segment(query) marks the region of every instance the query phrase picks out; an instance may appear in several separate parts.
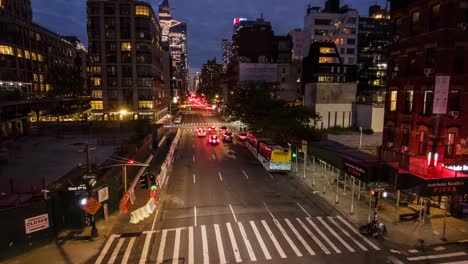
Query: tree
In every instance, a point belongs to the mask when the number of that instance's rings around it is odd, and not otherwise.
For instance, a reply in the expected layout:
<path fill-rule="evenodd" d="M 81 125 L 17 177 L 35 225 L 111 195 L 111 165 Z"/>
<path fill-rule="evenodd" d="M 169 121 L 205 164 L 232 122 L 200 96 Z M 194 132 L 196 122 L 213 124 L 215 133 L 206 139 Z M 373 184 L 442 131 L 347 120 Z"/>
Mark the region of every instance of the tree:
<path fill-rule="evenodd" d="M 72 67 L 64 65 L 55 64 L 50 67 L 45 77 L 46 82 L 51 85 L 52 89 L 48 91 L 48 95 L 54 97 L 72 97 L 81 96 L 86 94 L 86 92 L 83 88 L 84 81 L 79 71 L 78 71 Z"/>

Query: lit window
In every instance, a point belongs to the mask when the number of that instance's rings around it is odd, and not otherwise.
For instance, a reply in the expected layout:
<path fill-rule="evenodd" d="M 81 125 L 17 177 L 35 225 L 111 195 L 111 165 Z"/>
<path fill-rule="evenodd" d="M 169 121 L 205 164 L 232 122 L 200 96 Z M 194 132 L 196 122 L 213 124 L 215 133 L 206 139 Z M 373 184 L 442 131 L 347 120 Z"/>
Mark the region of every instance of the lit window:
<path fill-rule="evenodd" d="M 25 50 L 25 57 L 26 59 L 30 59 L 30 52 L 27 50 Z"/>
<path fill-rule="evenodd" d="M 332 63 L 332 57 L 319 57 L 319 63 Z"/>
<path fill-rule="evenodd" d="M 36 33 L 35 35 L 36 41 L 40 41 L 41 39 L 41 37 L 39 33 Z"/>
<path fill-rule="evenodd" d="M 91 86 L 101 86 L 101 78 L 97 77 L 92 77 L 91 76 L 90 81 Z"/>
<path fill-rule="evenodd" d="M 34 82 L 38 82 L 38 75 L 35 73 L 34 72 L 33 77 Z"/>
<path fill-rule="evenodd" d="M 39 74 L 39 79 L 40 83 L 43 83 L 44 79 L 44 78 L 43 74 Z"/>
<path fill-rule="evenodd" d="M 3 7 L 3 0 L 0 0 L 0 9 L 3 9 L 4 5 Z"/>
<path fill-rule="evenodd" d="M 13 47 L 4 45 L 0 45 L 0 54 L 9 55 L 14 55 L 14 52 Z"/>
<path fill-rule="evenodd" d="M 131 43 L 129 42 L 122 42 L 121 45 L 121 51 L 131 51 Z"/>
<path fill-rule="evenodd" d="M 103 91 L 101 90 L 92 90 L 91 93 L 91 97 L 94 98 L 102 99 L 103 97 Z"/>
<path fill-rule="evenodd" d="M 103 110 L 103 101 L 90 101 L 91 105 L 91 108 L 94 110 Z"/>
<path fill-rule="evenodd" d="M 50 91 L 51 89 L 51 88 L 50 84 L 46 84 L 46 91 Z"/>
<path fill-rule="evenodd" d="M 95 74 L 101 74 L 101 66 L 91 66 L 90 69 L 90 73 Z"/>
<path fill-rule="evenodd" d="M 35 52 L 31 52 L 31 59 L 35 61 L 37 60 L 37 57 Z"/>
<path fill-rule="evenodd" d="M 135 13 L 136 15 L 149 16 L 150 12 L 149 8 L 145 6 L 137 5 L 136 8 Z"/>
<path fill-rule="evenodd" d="M 137 102 L 139 103 L 139 109 L 153 109 L 154 107 L 153 101 L 141 101 Z"/>
<path fill-rule="evenodd" d="M 20 59 L 21 58 L 23 57 L 23 53 L 22 49 L 17 49 L 17 55 Z"/>
<path fill-rule="evenodd" d="M 335 54 L 335 52 L 334 48 L 328 47 L 320 47 L 320 53 L 323 54 Z"/>
<path fill-rule="evenodd" d="M 388 110 L 392 111 L 396 111 L 397 101 L 397 91 L 391 91 L 390 96 L 390 109 Z"/>
<path fill-rule="evenodd" d="M 41 62 L 43 61 L 43 57 L 42 54 L 37 54 L 37 60 Z"/>

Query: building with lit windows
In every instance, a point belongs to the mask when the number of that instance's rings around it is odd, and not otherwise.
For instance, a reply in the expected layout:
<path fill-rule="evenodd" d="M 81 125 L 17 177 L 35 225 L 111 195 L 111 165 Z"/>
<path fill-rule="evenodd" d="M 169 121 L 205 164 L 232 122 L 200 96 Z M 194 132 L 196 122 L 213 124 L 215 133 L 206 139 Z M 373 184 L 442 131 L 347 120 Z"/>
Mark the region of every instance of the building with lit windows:
<path fill-rule="evenodd" d="M 36 121 L 42 119 L 42 115 L 46 113 L 46 108 L 66 103 L 58 97 L 66 96 L 58 94 L 54 98 L 50 98 L 49 92 L 55 88 L 49 83 L 48 74 L 52 68 L 69 68 L 79 71 L 86 70 L 85 64 L 75 65 L 75 58 L 80 57 L 87 57 L 75 49 L 75 44 L 39 25 L 32 21 L 32 9 L 30 0 L 22 0 L 8 1 L 0 0 L 0 116 L 1 124 L 0 139 L 23 135 L 27 126 L 28 116 Z"/>
<path fill-rule="evenodd" d="M 391 25 L 390 33 L 388 78 L 383 140 L 379 155 L 384 160 L 389 162 L 390 171 L 388 181 L 393 184 L 397 183 L 394 188 L 406 194 L 415 194 L 426 201 L 430 199 L 430 204 L 445 205 L 448 198 L 449 212 L 456 213 L 457 203 L 467 202 L 468 186 L 468 167 L 468 86 L 468 1 L 451 0 L 439 1 L 413 0 L 401 1 L 391 0 Z"/>
<path fill-rule="evenodd" d="M 358 44 L 358 56 L 357 61 L 358 83 L 358 102 L 365 103 L 381 103 L 383 106 L 386 86 L 387 68 L 387 48 L 389 41 L 389 37 L 390 13 L 385 9 L 381 9 L 380 5 L 374 5 L 369 8 L 369 17 L 359 17 Z"/>
<path fill-rule="evenodd" d="M 91 105 L 96 118 L 107 120 L 138 119 L 159 119 L 164 115 L 169 102 L 170 93 L 163 83 L 163 68 L 167 65 L 162 65 L 161 61 L 167 61 L 162 58 L 161 33 L 159 22 L 150 4 L 145 1 L 135 1 L 119 0 L 115 1 L 87 0 L 89 67 L 89 85 L 92 100 Z"/>
<path fill-rule="evenodd" d="M 303 54 L 307 54 L 310 44 L 317 41 L 321 42 L 325 41 L 334 42 L 344 63 L 348 65 L 355 65 L 357 61 L 358 27 L 358 21 L 359 17 L 357 11 L 346 6 L 339 7 L 339 0 L 327 0 L 325 4 L 325 8 L 315 7 L 308 6 L 306 14 L 304 18 L 304 26 L 305 42 Z"/>
<path fill-rule="evenodd" d="M 221 86 L 222 64 L 218 64 L 215 57 L 211 60 L 208 60 L 207 63 L 203 64 L 200 76 L 200 80 L 199 87 L 197 91 L 198 94 L 205 94 L 205 95 L 209 101 L 214 99 L 216 95 L 221 96 L 222 93 Z"/>
<path fill-rule="evenodd" d="M 306 56 L 304 56 L 305 46 L 305 35 L 303 30 L 299 29 L 293 29 L 295 30 L 291 30 L 288 34 L 291 38 L 292 44 L 292 61 L 295 62 L 302 63 L 302 59 Z"/>
<path fill-rule="evenodd" d="M 222 56 L 223 72 L 226 72 L 230 61 L 232 56 L 232 45 L 230 41 L 228 39 L 224 38 L 222 41 Z"/>

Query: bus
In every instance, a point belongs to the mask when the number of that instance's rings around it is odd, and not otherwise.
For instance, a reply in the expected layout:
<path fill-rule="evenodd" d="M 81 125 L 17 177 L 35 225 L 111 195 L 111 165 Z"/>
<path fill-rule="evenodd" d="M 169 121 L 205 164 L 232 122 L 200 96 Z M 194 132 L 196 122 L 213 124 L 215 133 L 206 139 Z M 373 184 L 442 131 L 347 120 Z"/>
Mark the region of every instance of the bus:
<path fill-rule="evenodd" d="M 260 134 L 250 132 L 247 134 L 246 145 L 251 152 L 257 160 L 259 160 L 263 167 L 268 171 L 274 172 L 289 171 L 291 170 L 291 152 L 289 148 L 285 148 L 277 144 L 266 138 L 262 138 Z"/>

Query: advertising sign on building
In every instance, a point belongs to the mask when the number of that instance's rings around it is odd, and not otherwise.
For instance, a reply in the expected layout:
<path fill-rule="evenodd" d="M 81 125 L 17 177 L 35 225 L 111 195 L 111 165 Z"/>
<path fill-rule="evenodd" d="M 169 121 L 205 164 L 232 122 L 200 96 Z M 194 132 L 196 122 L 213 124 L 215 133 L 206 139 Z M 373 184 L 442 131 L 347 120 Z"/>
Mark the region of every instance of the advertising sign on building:
<path fill-rule="evenodd" d="M 449 90 L 450 76 L 436 76 L 435 86 L 434 93 L 433 110 L 433 114 L 446 114 L 447 108 L 448 96 Z"/>
<path fill-rule="evenodd" d="M 459 194 L 464 194 L 468 193 L 468 178 L 464 177 L 460 177 L 460 178 L 438 179 L 428 181 L 424 184 L 422 194 L 426 196 L 439 196 Z"/>
<path fill-rule="evenodd" d="M 363 167 L 353 163 L 346 161 L 344 163 L 344 171 L 352 176 L 353 176 L 360 179 L 360 180 L 367 181 L 368 179 L 366 168 Z"/>
<path fill-rule="evenodd" d="M 253 63 L 239 63 L 239 78 L 241 82 L 249 81 L 254 82 L 278 82 L 277 64 Z"/>
<path fill-rule="evenodd" d="M 41 230 L 48 228 L 49 228 L 49 223 L 48 214 L 43 214 L 34 217 L 25 219 L 25 230 L 26 234 L 28 234 Z"/>

